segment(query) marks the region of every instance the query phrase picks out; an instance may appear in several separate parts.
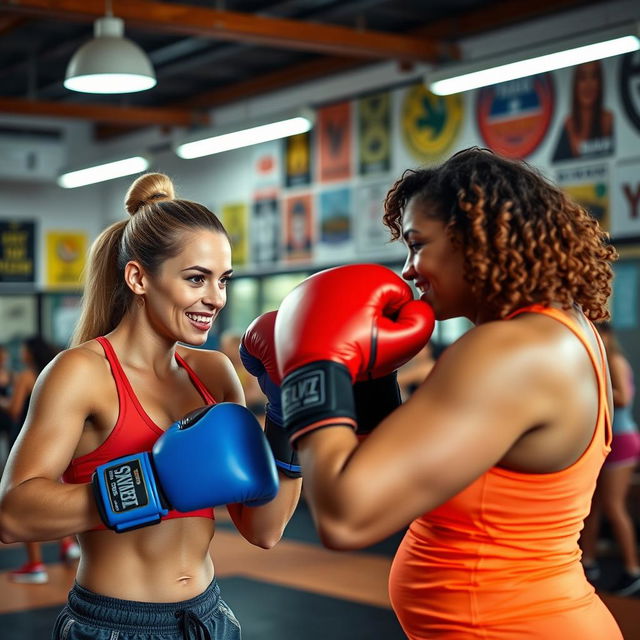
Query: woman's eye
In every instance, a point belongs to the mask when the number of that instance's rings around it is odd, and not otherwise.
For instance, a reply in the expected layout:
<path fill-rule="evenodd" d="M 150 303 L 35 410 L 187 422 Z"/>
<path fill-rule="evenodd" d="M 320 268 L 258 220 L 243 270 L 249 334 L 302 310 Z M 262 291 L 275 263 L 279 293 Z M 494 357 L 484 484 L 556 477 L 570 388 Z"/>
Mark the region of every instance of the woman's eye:
<path fill-rule="evenodd" d="M 201 274 L 197 274 L 188 277 L 187 280 L 195 284 L 201 284 L 204 282 L 205 276 Z"/>
<path fill-rule="evenodd" d="M 220 284 L 222 287 L 226 287 L 229 283 L 231 279 L 230 277 L 226 276 L 220 279 Z"/>

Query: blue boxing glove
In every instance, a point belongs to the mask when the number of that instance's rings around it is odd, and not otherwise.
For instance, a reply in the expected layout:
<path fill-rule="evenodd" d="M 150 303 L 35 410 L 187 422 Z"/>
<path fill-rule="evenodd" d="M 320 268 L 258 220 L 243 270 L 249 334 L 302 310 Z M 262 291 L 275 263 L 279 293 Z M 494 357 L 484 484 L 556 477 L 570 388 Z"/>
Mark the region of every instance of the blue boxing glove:
<path fill-rule="evenodd" d="M 198 409 L 172 425 L 156 442 L 151 452 L 138 453 L 116 459 L 97 467 L 92 480 L 96 500 L 101 517 L 106 526 L 119 532 L 157 523 L 171 508 L 184 512 L 234 503 L 258 506 L 272 500 L 278 492 L 278 476 L 271 451 L 259 423 L 250 411 L 241 405 L 230 403 L 221 403 Z"/>
<path fill-rule="evenodd" d="M 257 379 L 261 389 L 266 396 L 268 401 L 265 408 L 265 434 L 270 445 L 279 470 L 288 477 L 295 478 L 301 478 L 301 470 L 296 453 L 290 445 L 288 436 L 283 428 L 280 381 L 275 355 L 274 330 L 277 311 L 270 311 L 258 317 L 249 325 L 242 338 L 240 346 L 240 356 L 246 370 Z"/>

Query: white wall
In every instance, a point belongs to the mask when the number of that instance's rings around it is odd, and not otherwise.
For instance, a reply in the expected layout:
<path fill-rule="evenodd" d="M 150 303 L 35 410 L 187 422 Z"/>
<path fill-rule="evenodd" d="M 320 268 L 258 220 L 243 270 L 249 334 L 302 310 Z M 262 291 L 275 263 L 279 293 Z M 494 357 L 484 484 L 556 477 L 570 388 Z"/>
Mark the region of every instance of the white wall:
<path fill-rule="evenodd" d="M 36 221 L 36 261 L 37 285 L 41 286 L 45 281 L 44 248 L 44 240 L 48 231 L 76 231 L 85 232 L 91 241 L 104 227 L 105 215 L 103 192 L 105 186 L 97 185 L 91 189 L 71 191 L 61 189 L 53 184 L 2 181 L 0 185 L 0 219 L 23 221 L 32 220 Z"/>
<path fill-rule="evenodd" d="M 251 202 L 258 184 L 253 166 L 260 149 L 250 148 L 194 160 L 180 160 L 170 149 L 172 142 L 187 132 L 178 130 L 168 134 L 154 127 L 99 146 L 89 141 L 87 127 L 80 123 L 66 125 L 64 165 L 69 165 L 87 158 L 106 158 L 125 153 L 153 152 L 154 162 L 152 169 L 165 172 L 173 178 L 179 196 L 201 202 L 218 212 L 225 203 L 240 201 Z M 212 111 L 212 120 L 221 126 L 308 105 L 318 106 L 356 97 L 376 90 L 391 89 L 393 101 L 393 154 L 391 171 L 380 176 L 362 177 L 356 175 L 345 184 L 351 188 L 377 180 L 390 184 L 404 169 L 420 164 L 403 143 L 400 128 L 402 102 L 406 89 L 398 86 L 420 81 L 427 67 L 418 66 L 407 72 L 400 71 L 394 63 L 389 62 L 299 85 Z M 0 181 L 0 218 L 38 219 L 39 256 L 41 252 L 43 234 L 50 229 L 84 229 L 92 238 L 109 223 L 124 216 L 123 197 L 132 179 L 126 178 L 107 183 L 66 191 L 49 182 Z M 583 31 L 640 16 L 640 3 L 630 0 L 600 4 L 465 40 L 462 47 L 470 58 L 476 58 L 527 42 L 533 44 L 545 39 L 576 31 L 576 23 Z M 568 108 L 571 70 L 566 69 L 553 73 L 557 94 L 553 120 L 543 142 L 527 160 L 556 180 L 560 169 L 572 168 L 573 164 L 551 165 L 550 157 Z M 585 164 L 605 166 L 608 182 L 615 190 L 618 163 L 633 163 L 640 152 L 640 132 L 632 126 L 616 106 L 615 120 L 616 154 L 610 157 Z M 462 95 L 464 107 L 464 122 L 449 152 L 475 144 L 484 146 L 475 119 L 475 93 Z M 605 61 L 606 96 L 605 107 L 611 109 L 619 103 L 618 72 L 620 57 Z M 382 259 L 402 254 L 387 247 L 381 247 L 378 257 Z M 308 189 L 315 198 L 324 190 L 324 185 L 314 182 Z M 43 265 L 40 259 L 38 266 L 38 285 L 44 282 Z M 359 259 L 358 255 L 350 255 L 346 259 Z"/>

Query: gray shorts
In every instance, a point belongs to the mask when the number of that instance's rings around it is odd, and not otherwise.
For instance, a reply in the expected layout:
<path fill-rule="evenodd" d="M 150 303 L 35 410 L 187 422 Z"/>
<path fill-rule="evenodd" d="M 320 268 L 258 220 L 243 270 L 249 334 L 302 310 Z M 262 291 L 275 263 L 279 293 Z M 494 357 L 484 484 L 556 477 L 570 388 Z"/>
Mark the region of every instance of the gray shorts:
<path fill-rule="evenodd" d="M 150 603 L 124 600 L 103 596 L 87 590 L 76 583 L 70 592 L 67 604 L 57 618 L 51 640 L 241 640 L 240 625 L 232 612 L 220 596 L 220 588 L 215 579 L 203 593 L 191 599 L 173 603 Z"/>

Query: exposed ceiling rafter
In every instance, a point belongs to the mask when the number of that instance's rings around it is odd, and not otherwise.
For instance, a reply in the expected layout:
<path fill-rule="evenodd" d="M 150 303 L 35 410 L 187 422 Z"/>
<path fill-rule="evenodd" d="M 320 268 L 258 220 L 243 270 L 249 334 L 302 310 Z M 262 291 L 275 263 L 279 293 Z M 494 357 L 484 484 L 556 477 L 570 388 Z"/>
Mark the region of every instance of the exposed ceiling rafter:
<path fill-rule="evenodd" d="M 190 5 L 133 0 L 113 0 L 114 13 L 124 18 L 128 24 L 144 29 L 163 30 L 199 38 L 236 40 L 241 47 L 266 43 L 264 37 L 275 48 L 301 48 L 308 51 L 331 53 L 307 62 L 297 62 L 287 67 L 238 82 L 218 86 L 184 99 L 176 100 L 162 107 L 116 107 L 99 104 L 86 104 L 47 100 L 42 101 L 8 98 L 0 100 L 0 112 L 29 114 L 56 117 L 74 117 L 96 121 L 101 139 L 148 125 L 187 126 L 203 120 L 202 111 L 373 63 L 378 59 L 396 59 L 405 67 L 427 55 L 455 57 L 456 50 L 442 45 L 469 36 L 584 5 L 584 0 L 499 0 L 456 16 L 436 20 L 413 29 L 403 36 L 335 26 L 297 19 L 280 18 L 236 13 Z M 104 14 L 104 0 L 0 0 L 0 28 L 12 29 L 30 16 L 69 21 L 90 21 Z M 217 51 L 206 55 L 225 55 Z"/>
<path fill-rule="evenodd" d="M 448 18 L 435 21 L 417 28 L 411 31 L 412 37 L 423 37 L 428 36 L 443 41 L 450 41 L 504 26 L 569 8 L 584 3 L 579 0 L 538 0 L 535 4 L 527 0 L 501 0 L 486 8 L 468 12 L 463 16 L 454 19 Z M 250 80 L 204 92 L 183 101 L 176 102 L 174 106 L 216 107 L 261 94 L 291 86 L 297 83 L 312 81 L 330 74 L 345 71 L 371 62 L 336 56 L 329 56 L 321 59 L 303 63 Z"/>
<path fill-rule="evenodd" d="M 207 114 L 193 110 L 174 108 L 128 107 L 118 107 L 100 104 L 83 104 L 63 102 L 52 102 L 34 101 L 26 99 L 0 97 L 0 112 L 24 115 L 33 115 L 54 117 L 83 119 L 105 124 L 120 125 L 124 124 L 142 126 L 154 125 L 167 126 L 190 126 L 196 124 L 209 124 L 209 119 Z"/>
<path fill-rule="evenodd" d="M 136 26 L 142 29 L 160 29 L 177 34 L 202 36 L 224 40 L 238 41 L 328 55 L 337 55 L 371 59 L 395 59 L 407 61 L 433 61 L 456 55 L 448 45 L 428 39 L 305 21 L 226 11 L 198 6 L 145 1 L 113 0 L 113 13 L 124 20 L 128 26 Z M 17 13 L 69 20 L 91 20 L 104 15 L 104 1 L 97 0 L 0 0 L 0 6 Z"/>

